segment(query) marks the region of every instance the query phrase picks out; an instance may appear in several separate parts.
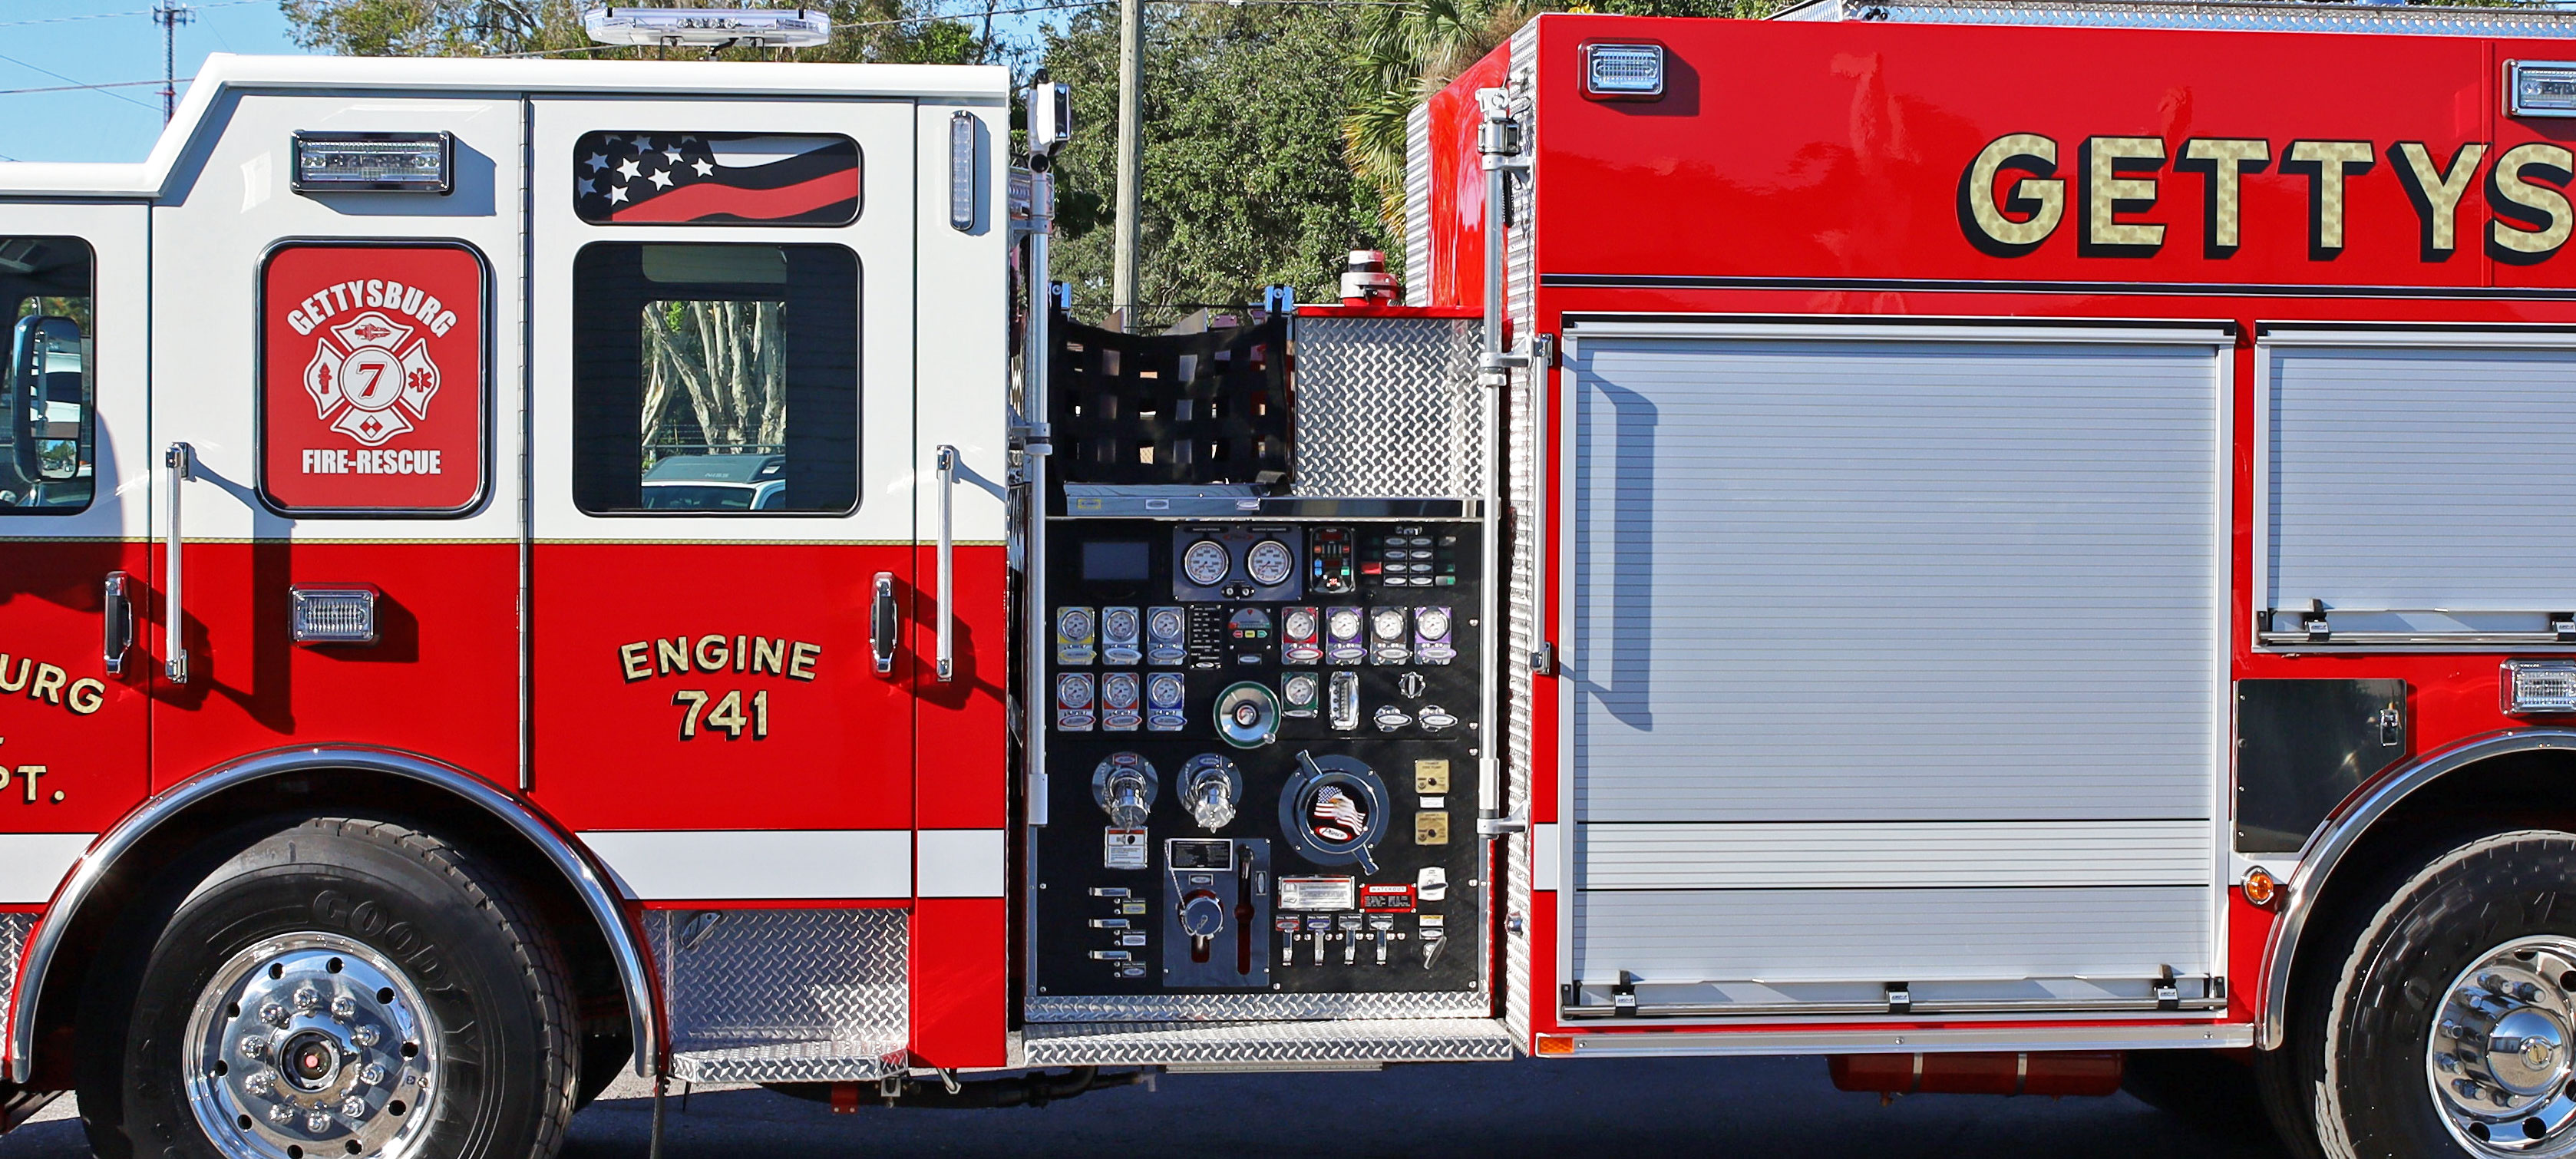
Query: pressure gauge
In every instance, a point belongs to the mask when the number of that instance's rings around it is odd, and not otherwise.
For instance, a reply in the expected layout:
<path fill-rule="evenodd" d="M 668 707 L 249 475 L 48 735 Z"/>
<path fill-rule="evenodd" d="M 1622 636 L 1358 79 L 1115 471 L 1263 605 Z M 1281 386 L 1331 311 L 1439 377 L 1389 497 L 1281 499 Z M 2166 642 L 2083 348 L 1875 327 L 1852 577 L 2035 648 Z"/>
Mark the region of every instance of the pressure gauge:
<path fill-rule="evenodd" d="M 1282 618 L 1282 629 L 1283 637 L 1290 640 L 1310 640 L 1316 635 L 1317 619 L 1314 609 L 1303 607 L 1287 609 Z"/>
<path fill-rule="evenodd" d="M 1088 707 L 1092 701 L 1093 689 L 1092 678 L 1086 674 L 1061 674 L 1057 680 L 1057 704 L 1059 708 L 1076 709 Z"/>
<path fill-rule="evenodd" d="M 1112 607 L 1104 610 L 1102 617 L 1103 636 L 1111 642 L 1125 641 L 1131 643 L 1138 637 L 1138 615 L 1133 607 Z"/>
<path fill-rule="evenodd" d="M 1361 631 L 1361 614 L 1358 608 L 1344 607 L 1335 607 L 1329 613 L 1329 626 L 1331 635 L 1337 639 L 1356 639 Z"/>
<path fill-rule="evenodd" d="M 1057 624 L 1057 634 L 1063 639 L 1088 641 L 1093 636 L 1094 622 L 1091 610 L 1086 607 L 1066 607 L 1059 610 Z"/>
<path fill-rule="evenodd" d="M 1182 704 L 1185 690 L 1184 680 L 1177 674 L 1155 673 L 1149 683 L 1148 697 L 1152 707 L 1160 709 L 1176 708 Z"/>
<path fill-rule="evenodd" d="M 1152 636 L 1158 641 L 1177 641 L 1182 638 L 1184 630 L 1184 616 L 1180 607 L 1155 607 L 1150 614 L 1149 624 Z"/>
<path fill-rule="evenodd" d="M 1399 640 L 1403 638 L 1407 617 L 1401 608 L 1379 608 L 1371 616 L 1372 633 L 1376 639 L 1387 641 Z"/>
<path fill-rule="evenodd" d="M 1212 540 L 1201 540 L 1190 545 L 1183 555 L 1183 570 L 1185 578 L 1198 587 L 1212 587 L 1222 582 L 1230 572 L 1231 560 L 1226 548 L 1220 543 Z"/>
<path fill-rule="evenodd" d="M 1444 638 L 1450 634 L 1450 612 L 1445 608 L 1421 608 L 1416 611 L 1415 619 L 1418 636 L 1427 640 Z"/>
<path fill-rule="evenodd" d="M 1247 553 L 1246 568 L 1255 582 L 1266 587 L 1275 587 L 1287 581 L 1293 574 L 1296 562 L 1294 553 L 1280 540 L 1270 539 L 1255 543 Z"/>

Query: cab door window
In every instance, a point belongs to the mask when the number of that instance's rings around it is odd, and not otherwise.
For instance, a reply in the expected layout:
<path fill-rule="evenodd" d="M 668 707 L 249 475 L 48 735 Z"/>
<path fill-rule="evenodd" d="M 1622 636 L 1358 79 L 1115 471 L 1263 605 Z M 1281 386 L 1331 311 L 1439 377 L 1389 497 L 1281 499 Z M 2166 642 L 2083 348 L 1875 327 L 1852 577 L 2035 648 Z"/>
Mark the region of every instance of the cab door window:
<path fill-rule="evenodd" d="M 591 514 L 673 515 L 840 514 L 856 508 L 859 476 L 858 269 L 855 255 L 838 245 L 598 244 L 584 248 L 575 261 L 575 499 Z"/>
<path fill-rule="evenodd" d="M 0 237 L 0 318 L 7 318 L 5 365 L 0 367 L 0 516 L 72 514 L 87 509 L 95 494 L 96 433 L 93 364 L 93 254 L 87 243 L 72 237 Z"/>

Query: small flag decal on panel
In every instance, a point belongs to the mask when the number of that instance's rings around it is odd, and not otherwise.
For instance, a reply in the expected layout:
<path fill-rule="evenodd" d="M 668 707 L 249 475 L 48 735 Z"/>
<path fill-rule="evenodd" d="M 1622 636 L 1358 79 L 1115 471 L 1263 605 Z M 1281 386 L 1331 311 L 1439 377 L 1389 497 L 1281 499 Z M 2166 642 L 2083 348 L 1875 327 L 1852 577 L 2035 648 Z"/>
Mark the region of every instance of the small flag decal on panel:
<path fill-rule="evenodd" d="M 596 133 L 581 136 L 574 150 L 574 201 L 579 218 L 595 224 L 715 224 L 842 225 L 856 219 L 860 195 L 859 153 L 853 139 L 837 135 Z"/>

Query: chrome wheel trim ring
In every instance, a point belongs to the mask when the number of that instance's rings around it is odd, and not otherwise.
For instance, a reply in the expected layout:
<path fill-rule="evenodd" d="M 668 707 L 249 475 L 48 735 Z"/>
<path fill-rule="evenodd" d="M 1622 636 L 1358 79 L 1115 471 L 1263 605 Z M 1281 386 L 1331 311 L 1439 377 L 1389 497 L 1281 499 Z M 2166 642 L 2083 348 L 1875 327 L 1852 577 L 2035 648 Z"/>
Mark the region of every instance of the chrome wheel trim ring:
<path fill-rule="evenodd" d="M 2576 938 L 2549 935 L 2515 939 L 2481 954 L 2448 984 L 2427 1035 L 2425 1067 L 2432 1096 L 2452 1137 L 2472 1154 L 2545 1159 L 2576 1155 Z"/>
<path fill-rule="evenodd" d="M 438 1028 L 409 974 L 375 949 L 337 934 L 300 932 L 263 939 L 221 965 L 199 995 L 181 1043 L 183 1092 L 205 1136 L 229 1159 L 330 1159 L 347 1155 L 397 1159 L 415 1150 L 433 1117 L 439 1089 Z"/>

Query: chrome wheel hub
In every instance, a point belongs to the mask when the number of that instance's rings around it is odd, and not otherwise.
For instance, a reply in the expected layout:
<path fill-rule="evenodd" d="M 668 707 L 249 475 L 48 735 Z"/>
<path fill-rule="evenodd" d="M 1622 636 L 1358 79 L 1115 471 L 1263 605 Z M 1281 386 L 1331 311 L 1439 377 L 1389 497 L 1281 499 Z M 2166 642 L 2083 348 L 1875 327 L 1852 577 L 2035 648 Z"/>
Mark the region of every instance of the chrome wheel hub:
<path fill-rule="evenodd" d="M 395 1159 L 411 1151 L 426 1129 L 437 1086 L 436 1030 L 416 986 L 393 961 L 354 940 L 319 932 L 279 936 L 254 944 L 217 969 L 192 1010 L 183 1046 L 184 1092 L 204 1133 L 230 1159 L 318 1159 L 354 1155 Z"/>
<path fill-rule="evenodd" d="M 2429 1036 L 2426 1071 L 2436 1101 L 2454 1138 L 2475 1154 L 2545 1157 L 2576 1155 L 2576 1023 L 2576 939 L 2549 936 L 2519 939 L 2487 952 L 2454 979 L 2445 992 Z"/>

